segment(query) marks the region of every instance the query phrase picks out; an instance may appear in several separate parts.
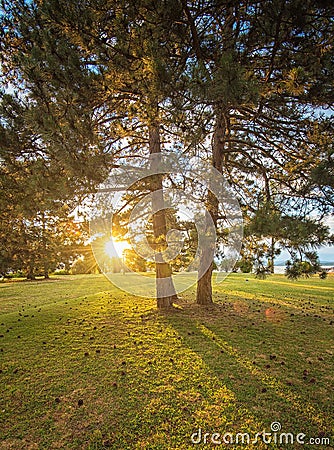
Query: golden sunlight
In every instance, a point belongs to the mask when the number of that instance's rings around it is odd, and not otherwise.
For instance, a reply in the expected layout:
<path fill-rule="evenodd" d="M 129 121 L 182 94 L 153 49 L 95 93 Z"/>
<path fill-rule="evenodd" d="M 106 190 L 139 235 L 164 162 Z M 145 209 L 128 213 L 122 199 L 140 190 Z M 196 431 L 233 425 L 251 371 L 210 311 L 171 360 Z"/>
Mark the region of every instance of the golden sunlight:
<path fill-rule="evenodd" d="M 130 249 L 131 247 L 127 241 L 118 241 L 112 238 L 110 240 L 106 242 L 105 247 L 105 251 L 107 255 L 111 258 L 115 257 L 122 258 L 124 249 Z"/>

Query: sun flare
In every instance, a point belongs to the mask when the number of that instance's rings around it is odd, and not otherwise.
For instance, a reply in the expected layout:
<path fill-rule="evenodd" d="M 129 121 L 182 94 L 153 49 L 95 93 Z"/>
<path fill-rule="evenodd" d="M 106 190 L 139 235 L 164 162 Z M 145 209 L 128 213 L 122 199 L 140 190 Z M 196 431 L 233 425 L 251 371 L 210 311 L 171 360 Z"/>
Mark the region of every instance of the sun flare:
<path fill-rule="evenodd" d="M 128 242 L 126 241 L 118 241 L 112 238 L 110 240 L 106 242 L 105 247 L 105 251 L 107 255 L 111 258 L 113 257 L 117 257 L 121 258 L 123 255 L 124 250 L 127 249 L 131 248 Z"/>

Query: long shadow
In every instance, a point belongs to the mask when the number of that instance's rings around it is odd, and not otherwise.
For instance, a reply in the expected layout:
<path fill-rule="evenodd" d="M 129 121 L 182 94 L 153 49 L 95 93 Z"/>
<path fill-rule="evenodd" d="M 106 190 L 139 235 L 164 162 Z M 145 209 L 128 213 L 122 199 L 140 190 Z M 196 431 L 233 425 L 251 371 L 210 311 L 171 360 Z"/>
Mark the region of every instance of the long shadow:
<path fill-rule="evenodd" d="M 278 420 L 284 428 L 285 432 L 297 433 L 302 432 L 311 436 L 318 436 L 319 433 L 328 435 L 330 418 L 316 409 L 306 400 L 297 395 L 292 388 L 281 382 L 277 377 L 270 375 L 269 370 L 253 361 L 244 352 L 239 350 L 230 337 L 233 318 L 229 327 L 223 327 L 214 333 L 218 326 L 213 326 L 213 322 L 221 317 L 226 321 L 226 310 L 220 305 L 215 305 L 207 308 L 189 304 L 183 309 L 178 309 L 164 316 L 165 323 L 174 328 L 181 337 L 183 345 L 189 348 L 203 360 L 212 375 L 218 378 L 224 386 L 235 394 L 237 408 L 247 410 L 270 430 L 270 424 Z"/>

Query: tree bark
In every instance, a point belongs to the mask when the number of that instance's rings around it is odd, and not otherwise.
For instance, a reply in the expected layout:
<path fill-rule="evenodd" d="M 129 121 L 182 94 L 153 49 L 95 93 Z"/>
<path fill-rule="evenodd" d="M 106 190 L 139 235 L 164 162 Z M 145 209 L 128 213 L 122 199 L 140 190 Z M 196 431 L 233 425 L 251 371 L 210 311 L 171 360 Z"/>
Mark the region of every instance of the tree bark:
<path fill-rule="evenodd" d="M 44 277 L 45 279 L 49 279 L 50 278 L 49 273 L 48 267 L 46 264 L 44 267 Z"/>
<path fill-rule="evenodd" d="M 274 273 L 275 255 L 275 241 L 273 236 L 271 239 L 270 257 L 269 260 L 269 267 L 270 273 Z"/>
<path fill-rule="evenodd" d="M 30 263 L 28 267 L 28 271 L 26 279 L 27 278 L 29 280 L 35 280 L 36 278 L 34 272 L 34 263 Z"/>
<path fill-rule="evenodd" d="M 196 297 L 196 303 L 202 305 L 209 305 L 213 303 L 212 290 L 212 277 L 213 265 L 212 262 L 209 268 L 199 280 L 198 278 Z"/>
<path fill-rule="evenodd" d="M 212 290 L 212 278 L 214 249 L 207 247 L 202 250 L 198 275 L 196 298 L 196 304 L 208 305 L 213 303 Z M 226 134 L 228 131 L 228 116 L 224 113 L 223 109 L 216 108 L 216 120 L 212 144 L 212 166 L 221 173 L 226 139 Z M 217 230 L 217 226 L 219 211 L 219 202 L 213 193 L 209 190 L 207 197 L 207 210 L 211 217 L 214 225 Z"/>
<path fill-rule="evenodd" d="M 46 229 L 46 220 L 45 213 L 43 213 L 42 216 L 42 238 L 43 256 L 44 262 L 43 266 L 44 277 L 45 279 L 49 279 L 49 265 L 47 259 L 48 255 L 47 254 L 47 248 Z"/>
<path fill-rule="evenodd" d="M 152 198 L 152 208 L 157 211 L 152 217 L 154 239 L 159 244 L 154 246 L 156 251 L 158 249 L 163 250 L 166 245 L 166 237 L 167 231 L 166 216 L 164 208 L 162 174 L 157 174 L 152 176 L 151 186 Z M 155 255 L 156 277 L 157 309 L 171 308 L 173 305 L 173 301 L 177 299 L 177 295 L 175 289 L 172 278 L 172 271 L 170 265 L 164 261 L 161 253 L 157 252 Z M 150 154 L 154 155 L 151 161 L 151 167 L 153 170 L 158 168 L 161 154 L 160 133 L 159 124 L 153 122 L 149 128 L 149 146 Z"/>

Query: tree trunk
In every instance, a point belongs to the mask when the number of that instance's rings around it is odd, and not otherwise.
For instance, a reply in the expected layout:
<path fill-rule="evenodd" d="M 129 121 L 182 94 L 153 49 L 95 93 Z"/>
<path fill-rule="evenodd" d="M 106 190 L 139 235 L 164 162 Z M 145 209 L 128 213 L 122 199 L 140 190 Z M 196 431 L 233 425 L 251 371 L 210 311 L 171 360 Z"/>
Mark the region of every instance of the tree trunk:
<path fill-rule="evenodd" d="M 47 221 L 44 211 L 42 214 L 42 240 L 43 256 L 44 262 L 43 266 L 44 277 L 45 279 L 49 279 L 49 265 L 47 259 L 48 247 L 47 249 L 46 229 L 46 219 Z"/>
<path fill-rule="evenodd" d="M 272 236 L 271 240 L 270 258 L 269 259 L 269 267 L 270 273 L 274 273 L 275 254 L 275 241 L 273 237 Z"/>
<path fill-rule="evenodd" d="M 208 305 L 213 303 L 212 292 L 212 277 L 213 265 L 212 262 L 209 268 L 199 280 L 198 278 L 196 297 L 196 303 L 202 305 Z"/>
<path fill-rule="evenodd" d="M 157 174 L 152 177 L 151 187 L 152 195 L 152 209 L 158 211 L 152 217 L 154 239 L 157 244 L 154 251 L 160 249 L 161 252 L 166 246 L 166 236 L 167 232 L 166 217 L 164 208 L 163 187 L 162 181 L 163 175 Z M 157 304 L 158 309 L 163 309 L 172 307 L 173 301 L 177 299 L 176 293 L 172 278 L 172 271 L 170 265 L 164 261 L 161 253 L 156 252 L 155 257 L 156 273 L 156 282 Z M 159 125 L 156 123 L 152 123 L 149 129 L 149 146 L 150 154 L 154 155 L 151 161 L 151 168 L 155 171 L 159 166 L 161 151 Z"/>
<path fill-rule="evenodd" d="M 50 278 L 49 276 L 49 272 L 48 267 L 46 264 L 44 267 L 44 277 L 45 279 L 49 279 Z"/>
<path fill-rule="evenodd" d="M 206 247 L 202 251 L 198 276 L 196 298 L 196 304 L 208 305 L 213 303 L 212 290 L 212 279 L 213 265 L 214 249 Z M 222 109 L 216 108 L 216 120 L 212 144 L 212 166 L 221 173 L 222 171 L 223 157 L 226 139 L 226 134 L 228 131 L 228 118 L 227 113 L 225 114 Z M 207 197 L 207 210 L 211 216 L 214 225 L 217 230 L 217 226 L 219 211 L 219 202 L 213 193 L 209 190 Z"/>
<path fill-rule="evenodd" d="M 196 298 L 196 304 L 207 305 L 213 303 L 212 290 L 212 283 L 213 261 L 215 250 L 216 249 L 211 247 L 209 242 L 208 245 L 204 245 L 201 249 L 200 264 L 198 271 L 198 276 Z M 217 199 L 213 193 L 209 190 L 207 197 L 207 214 L 211 216 L 213 222 L 215 227 L 217 227 L 218 211 L 219 204 Z"/>
<path fill-rule="evenodd" d="M 28 268 L 27 279 L 29 280 L 35 280 L 36 278 L 34 272 L 34 264 L 32 263 L 28 265 L 30 266 Z"/>

